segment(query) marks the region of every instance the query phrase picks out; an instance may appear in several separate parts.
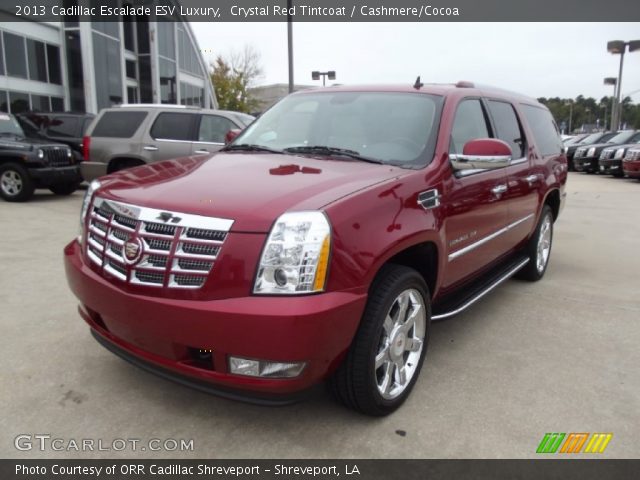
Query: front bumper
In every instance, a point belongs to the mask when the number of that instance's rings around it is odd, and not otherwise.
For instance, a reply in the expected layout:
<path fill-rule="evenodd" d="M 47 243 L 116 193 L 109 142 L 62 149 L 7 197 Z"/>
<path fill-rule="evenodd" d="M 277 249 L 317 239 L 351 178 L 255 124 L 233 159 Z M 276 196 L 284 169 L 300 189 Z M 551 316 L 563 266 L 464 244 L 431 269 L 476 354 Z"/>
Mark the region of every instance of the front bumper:
<path fill-rule="evenodd" d="M 95 179 L 107 174 L 107 164 L 101 162 L 97 162 L 83 161 L 80 165 L 81 174 L 85 181 L 90 182 Z"/>
<path fill-rule="evenodd" d="M 598 163 L 599 160 L 598 157 L 587 157 L 575 158 L 574 156 L 574 169 L 577 171 L 582 172 L 586 171 L 593 172 L 597 171 L 599 166 Z"/>
<path fill-rule="evenodd" d="M 622 160 L 618 159 L 608 159 L 604 160 L 599 160 L 599 169 L 600 173 L 604 174 L 617 175 L 622 175 Z"/>
<path fill-rule="evenodd" d="M 76 164 L 72 166 L 58 167 L 48 167 L 28 168 L 29 174 L 40 186 L 48 186 L 65 183 L 80 183 L 82 179 L 79 168 Z"/>
<path fill-rule="evenodd" d="M 209 301 L 180 300 L 131 294 L 108 282 L 85 264 L 80 245 L 75 241 L 65 247 L 65 267 L 69 286 L 81 303 L 79 311 L 103 344 L 116 353 L 145 368 L 196 387 L 205 385 L 207 390 L 229 397 L 248 397 L 263 403 L 281 403 L 321 381 L 335 369 L 345 354 L 357 329 L 366 301 L 366 294 L 337 292 L 297 297 L 266 297 L 252 296 Z M 287 379 L 258 378 L 231 374 L 228 369 L 229 355 L 282 362 L 308 362 L 299 377 Z M 205 367 L 194 362 L 192 352 L 199 349 L 212 351 L 211 364 Z"/>

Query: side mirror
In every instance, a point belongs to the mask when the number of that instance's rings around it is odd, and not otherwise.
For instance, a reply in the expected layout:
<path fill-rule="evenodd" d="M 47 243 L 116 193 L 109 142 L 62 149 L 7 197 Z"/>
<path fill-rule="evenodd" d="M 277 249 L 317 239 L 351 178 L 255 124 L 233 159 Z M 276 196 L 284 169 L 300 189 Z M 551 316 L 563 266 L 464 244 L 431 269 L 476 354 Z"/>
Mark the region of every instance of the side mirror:
<path fill-rule="evenodd" d="M 229 144 L 230 143 L 241 133 L 241 129 L 230 129 L 225 135 L 225 144 Z"/>
<path fill-rule="evenodd" d="M 493 169 L 504 168 L 510 164 L 512 152 L 510 146 L 505 142 L 501 140 L 490 138 L 471 140 L 464 145 L 462 154 L 450 154 L 450 159 L 452 167 L 456 170 L 485 169 Z"/>

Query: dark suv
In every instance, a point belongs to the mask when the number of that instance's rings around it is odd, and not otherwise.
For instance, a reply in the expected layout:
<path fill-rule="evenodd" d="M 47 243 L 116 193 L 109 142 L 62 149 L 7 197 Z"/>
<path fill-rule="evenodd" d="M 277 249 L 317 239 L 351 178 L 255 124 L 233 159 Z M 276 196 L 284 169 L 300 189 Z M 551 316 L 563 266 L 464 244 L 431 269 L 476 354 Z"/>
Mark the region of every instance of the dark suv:
<path fill-rule="evenodd" d="M 82 139 L 84 134 L 95 115 L 90 113 L 56 112 L 29 112 L 17 114 L 16 118 L 23 129 L 27 137 L 34 138 L 42 138 L 56 142 L 63 143 L 69 146 L 79 162 L 82 158 Z"/>
<path fill-rule="evenodd" d="M 14 116 L 6 113 L 0 113 L 0 196 L 7 201 L 25 201 L 29 199 L 36 188 L 49 188 L 54 194 L 67 195 L 75 191 L 82 180 L 77 163 L 70 148 L 66 145 L 36 138 L 27 138 L 22 128 Z"/>
<path fill-rule="evenodd" d="M 566 153 L 568 162 L 568 167 L 569 171 L 574 171 L 574 156 L 577 149 L 584 146 L 592 145 L 598 143 L 602 143 L 606 142 L 617 134 L 617 132 L 597 132 L 589 135 L 578 142 L 574 142 L 565 146 L 568 148 Z"/>

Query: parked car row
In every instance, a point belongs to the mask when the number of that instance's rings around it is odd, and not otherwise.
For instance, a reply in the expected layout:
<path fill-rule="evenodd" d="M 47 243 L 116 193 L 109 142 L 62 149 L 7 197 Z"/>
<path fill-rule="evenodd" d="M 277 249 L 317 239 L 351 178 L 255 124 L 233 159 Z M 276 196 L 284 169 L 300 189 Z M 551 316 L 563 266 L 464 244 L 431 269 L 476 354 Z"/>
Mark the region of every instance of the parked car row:
<path fill-rule="evenodd" d="M 97 115 L 71 112 L 57 113 L 28 112 L 15 115 L 0 112 L 0 196 L 7 201 L 27 201 L 37 188 L 48 188 L 56 194 L 67 195 L 75 191 L 83 180 L 90 181 L 98 177 L 124 169 L 157 161 L 188 156 L 210 154 L 222 148 L 229 140 L 253 121 L 255 117 L 243 113 L 174 105 L 153 105 L 137 104 L 104 109 Z"/>
<path fill-rule="evenodd" d="M 628 151 L 636 148 L 640 148 L 640 131 L 632 130 L 627 130 L 614 133 L 604 134 L 602 139 L 596 143 L 586 144 L 579 144 L 574 151 L 573 160 L 574 170 L 581 172 L 606 174 L 621 177 L 625 176 L 624 164 L 627 163 L 623 161 Z"/>

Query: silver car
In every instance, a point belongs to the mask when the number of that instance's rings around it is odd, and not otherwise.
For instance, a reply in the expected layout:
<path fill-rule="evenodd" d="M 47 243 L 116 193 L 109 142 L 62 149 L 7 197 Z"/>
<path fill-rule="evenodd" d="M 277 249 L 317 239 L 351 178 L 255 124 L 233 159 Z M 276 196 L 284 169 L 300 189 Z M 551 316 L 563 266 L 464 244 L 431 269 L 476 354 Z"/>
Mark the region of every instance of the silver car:
<path fill-rule="evenodd" d="M 87 181 L 123 169 L 158 161 L 194 155 L 208 155 L 220 149 L 225 145 L 225 137 L 230 130 L 243 129 L 254 120 L 253 116 L 238 112 L 202 109 L 197 107 L 173 105 L 158 105 L 132 104 L 114 107 L 101 110 L 88 129 L 83 141 L 83 152 L 84 160 L 81 164 L 82 177 Z"/>

